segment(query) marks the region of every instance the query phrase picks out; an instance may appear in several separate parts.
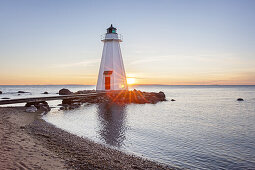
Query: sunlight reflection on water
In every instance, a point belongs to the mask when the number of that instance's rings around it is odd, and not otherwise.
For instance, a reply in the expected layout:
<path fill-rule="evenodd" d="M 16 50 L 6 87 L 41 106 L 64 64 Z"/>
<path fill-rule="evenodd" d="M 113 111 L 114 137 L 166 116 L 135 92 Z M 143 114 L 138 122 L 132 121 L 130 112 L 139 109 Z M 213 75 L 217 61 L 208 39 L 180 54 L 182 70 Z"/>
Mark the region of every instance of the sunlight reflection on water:
<path fill-rule="evenodd" d="M 45 120 L 57 126 L 70 132 L 93 140 L 100 143 L 132 153 L 139 155 L 171 165 L 176 165 L 184 168 L 215 169 L 225 168 L 226 169 L 251 169 L 255 167 L 255 146 L 254 142 L 255 136 L 255 86 L 139 86 L 134 88 L 146 91 L 164 91 L 167 97 L 168 101 L 155 104 L 132 104 L 124 106 L 105 104 L 93 104 L 85 105 L 78 109 L 69 111 L 58 111 L 58 109 L 54 109 L 48 114 L 44 116 Z M 240 97 L 244 98 L 243 103 L 235 100 Z M 177 100 L 174 102 L 169 101 L 173 98 Z M 56 105 L 56 102 L 51 105 Z"/>
<path fill-rule="evenodd" d="M 152 159 L 169 164 L 187 168 L 207 168 L 214 169 L 225 168 L 229 169 L 238 168 L 251 168 L 255 167 L 255 147 L 254 143 L 255 135 L 255 86 L 243 87 L 175 87 L 152 87 L 143 88 L 147 91 L 164 91 L 168 97 L 168 101 L 156 104 L 132 104 L 124 106 L 105 104 L 95 104 L 85 106 L 77 110 L 67 111 L 53 112 L 45 116 L 45 120 L 71 132 L 91 139 L 97 142 Z M 237 97 L 245 98 L 245 102 L 236 102 Z M 176 99 L 176 102 L 169 101 L 172 98 Z"/>

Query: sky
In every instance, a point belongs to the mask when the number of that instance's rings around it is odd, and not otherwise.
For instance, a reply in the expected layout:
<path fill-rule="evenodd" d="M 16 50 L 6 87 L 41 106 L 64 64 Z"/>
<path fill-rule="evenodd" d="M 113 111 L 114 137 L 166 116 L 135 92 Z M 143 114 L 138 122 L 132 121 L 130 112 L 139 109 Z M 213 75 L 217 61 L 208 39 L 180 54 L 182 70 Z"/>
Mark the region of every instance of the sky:
<path fill-rule="evenodd" d="M 116 31 L 124 37 L 121 47 L 127 77 L 135 77 L 137 84 L 191 85 L 238 85 L 242 84 L 255 85 L 255 0 L 249 0 L 131 0 L 127 1 L 121 0 L 36 0 L 0 0 L 0 85 L 7 85 L 79 84 L 90 85 L 96 85 L 103 48 L 103 43 L 100 38 L 111 24 L 119 30 Z"/>

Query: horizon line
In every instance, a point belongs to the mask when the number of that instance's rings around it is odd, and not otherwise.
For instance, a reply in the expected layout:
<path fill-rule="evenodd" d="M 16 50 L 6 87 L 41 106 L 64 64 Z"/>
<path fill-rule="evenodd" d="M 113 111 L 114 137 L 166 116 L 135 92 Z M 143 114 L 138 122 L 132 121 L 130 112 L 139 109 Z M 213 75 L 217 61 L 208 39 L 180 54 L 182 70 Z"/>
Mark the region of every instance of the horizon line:
<path fill-rule="evenodd" d="M 131 85 L 127 85 L 131 87 L 133 86 L 140 85 L 149 86 L 153 85 L 164 86 L 197 86 L 195 85 L 200 86 L 230 86 L 254 86 L 255 84 L 133 84 Z M 76 86 L 97 86 L 94 84 L 0 84 L 0 86 L 73 86 L 71 85 Z"/>

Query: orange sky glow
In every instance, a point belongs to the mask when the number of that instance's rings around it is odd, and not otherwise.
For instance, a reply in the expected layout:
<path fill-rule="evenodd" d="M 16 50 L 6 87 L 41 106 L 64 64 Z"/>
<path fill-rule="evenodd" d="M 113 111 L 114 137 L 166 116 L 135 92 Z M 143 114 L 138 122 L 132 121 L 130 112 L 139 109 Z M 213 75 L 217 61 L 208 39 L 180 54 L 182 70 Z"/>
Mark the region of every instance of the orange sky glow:
<path fill-rule="evenodd" d="M 58 1 L 27 1 L 23 2 L 17 1 L 2 1 L 0 7 L 1 26 L 0 31 L 0 85 L 60 85 L 65 84 L 96 85 L 103 48 L 100 36 L 106 33 L 106 29 L 112 23 L 117 29 L 117 33 L 123 35 L 123 42 L 120 43 L 122 55 L 127 76 L 134 78 L 130 84 L 192 85 L 255 85 L 255 18 L 254 2 L 232 1 L 160 1 L 160 3 L 152 1 L 124 1 L 120 3 L 114 3 L 110 1 L 95 1 L 88 3 L 84 1 L 64 1 L 59 5 Z"/>

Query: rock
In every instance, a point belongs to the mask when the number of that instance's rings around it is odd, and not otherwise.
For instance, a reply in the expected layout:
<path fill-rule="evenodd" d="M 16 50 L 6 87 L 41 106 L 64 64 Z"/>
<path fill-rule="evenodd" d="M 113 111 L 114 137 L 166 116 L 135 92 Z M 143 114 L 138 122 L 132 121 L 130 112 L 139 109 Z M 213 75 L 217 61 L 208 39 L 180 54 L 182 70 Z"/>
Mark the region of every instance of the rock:
<path fill-rule="evenodd" d="M 61 105 L 63 106 L 58 109 L 62 110 L 69 110 L 79 108 L 81 105 L 81 103 L 76 102 L 74 103 L 69 103 L 68 104 L 66 103 Z"/>
<path fill-rule="evenodd" d="M 73 104 L 75 102 L 71 99 L 63 99 L 62 101 L 62 105 L 66 104 L 69 105 Z"/>
<path fill-rule="evenodd" d="M 62 106 L 66 108 L 70 106 L 67 104 L 62 104 Z"/>
<path fill-rule="evenodd" d="M 60 106 L 60 110 L 66 110 L 66 108 L 62 106 L 61 108 Z"/>
<path fill-rule="evenodd" d="M 38 102 L 30 102 L 26 103 L 25 107 L 29 107 L 34 106 L 39 110 L 47 111 L 50 111 L 50 108 L 47 102 L 45 101 L 42 101 Z M 47 110 L 44 108 L 43 109 L 44 105 L 47 109 Z"/>
<path fill-rule="evenodd" d="M 0 91 L 0 94 L 2 94 L 2 91 Z"/>
<path fill-rule="evenodd" d="M 150 103 L 155 104 L 159 101 L 157 97 L 155 96 L 151 96 L 149 100 Z"/>
<path fill-rule="evenodd" d="M 82 105 L 79 103 L 74 103 L 70 105 L 70 109 L 75 109 L 80 107 Z"/>
<path fill-rule="evenodd" d="M 75 94 L 84 94 L 96 92 L 95 90 L 82 90 L 75 92 Z"/>
<path fill-rule="evenodd" d="M 164 92 L 160 91 L 160 92 L 155 94 L 160 100 L 161 101 L 165 101 L 165 99 L 166 101 Z"/>
<path fill-rule="evenodd" d="M 31 107 L 26 108 L 26 112 L 30 112 L 33 113 L 37 111 L 37 108 L 33 105 L 29 106 Z"/>
<path fill-rule="evenodd" d="M 72 105 L 68 108 L 71 110 L 76 108 L 76 106 Z"/>
<path fill-rule="evenodd" d="M 177 101 L 175 99 L 171 99 L 171 101 Z"/>
<path fill-rule="evenodd" d="M 155 92 L 143 92 L 135 89 L 131 91 L 121 92 L 121 93 L 116 91 L 105 93 L 98 93 L 94 96 L 89 96 L 85 98 L 75 99 L 65 99 L 62 101 L 62 106 L 64 105 L 63 104 L 67 104 L 68 105 L 68 109 L 73 109 L 78 107 L 77 102 L 86 103 L 111 103 L 124 104 L 135 103 L 139 104 L 152 103 L 154 104 L 161 101 L 166 101 L 166 97 L 164 93 L 164 92 L 161 91 L 157 93 Z M 75 94 L 85 94 L 89 92 L 97 92 L 94 90 L 82 90 L 74 93 Z M 62 110 L 66 109 L 66 107 L 63 107 L 63 108 L 59 108 Z"/>
<path fill-rule="evenodd" d="M 19 93 L 28 93 L 30 92 L 21 91 L 16 92 Z"/>
<path fill-rule="evenodd" d="M 47 92 L 43 92 L 45 93 L 41 93 L 44 94 L 50 94 Z"/>
<path fill-rule="evenodd" d="M 158 94 L 160 95 L 158 96 L 165 98 L 165 96 L 164 92 L 160 91 Z"/>
<path fill-rule="evenodd" d="M 238 98 L 237 101 L 244 101 L 244 99 L 242 98 Z"/>
<path fill-rule="evenodd" d="M 35 105 L 37 109 L 38 109 L 47 113 L 47 111 L 48 113 L 51 109 L 46 101 L 39 103 L 36 105 Z"/>
<path fill-rule="evenodd" d="M 4 97 L 2 98 L 0 99 L 9 99 L 11 98 Z"/>
<path fill-rule="evenodd" d="M 40 103 L 34 102 L 29 102 L 27 103 L 26 103 L 25 107 L 29 107 L 33 105 L 34 106 L 36 106 Z"/>
<path fill-rule="evenodd" d="M 46 107 L 45 105 L 43 106 L 39 109 L 47 113 L 48 112 L 52 109 L 47 105 Z"/>
<path fill-rule="evenodd" d="M 73 93 L 69 90 L 64 88 L 60 90 L 59 91 L 59 95 L 69 95 Z"/>
<path fill-rule="evenodd" d="M 67 110 L 71 107 L 68 107 L 71 105 L 65 104 L 61 104 L 62 106 L 58 109 L 63 110 Z"/>

